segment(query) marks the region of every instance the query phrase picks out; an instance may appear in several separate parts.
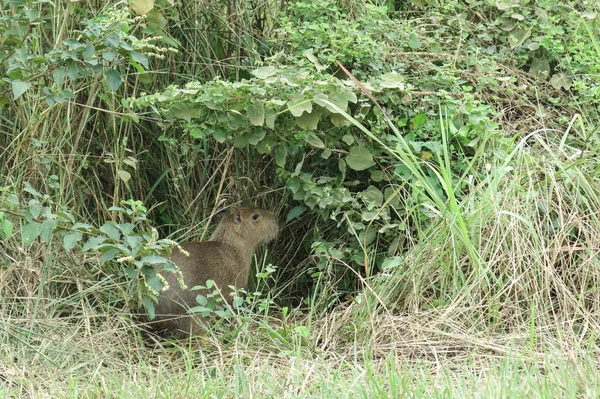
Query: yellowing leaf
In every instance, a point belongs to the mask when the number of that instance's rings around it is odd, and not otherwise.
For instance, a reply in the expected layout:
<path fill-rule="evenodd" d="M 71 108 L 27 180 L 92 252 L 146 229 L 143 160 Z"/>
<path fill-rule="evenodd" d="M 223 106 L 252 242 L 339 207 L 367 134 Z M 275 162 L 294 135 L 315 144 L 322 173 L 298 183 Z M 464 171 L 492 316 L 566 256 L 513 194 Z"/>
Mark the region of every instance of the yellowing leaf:
<path fill-rule="evenodd" d="M 117 174 L 126 184 L 131 178 L 131 174 L 126 171 L 122 170 L 118 170 L 117 173 Z"/>
<path fill-rule="evenodd" d="M 431 153 L 427 151 L 422 151 L 421 154 L 421 159 L 425 161 L 427 161 L 429 160 L 433 157 L 432 153 Z"/>
<path fill-rule="evenodd" d="M 137 15 L 145 15 L 149 13 L 150 11 L 154 9 L 154 0 L 133 0 L 130 4 L 131 7 Z"/>

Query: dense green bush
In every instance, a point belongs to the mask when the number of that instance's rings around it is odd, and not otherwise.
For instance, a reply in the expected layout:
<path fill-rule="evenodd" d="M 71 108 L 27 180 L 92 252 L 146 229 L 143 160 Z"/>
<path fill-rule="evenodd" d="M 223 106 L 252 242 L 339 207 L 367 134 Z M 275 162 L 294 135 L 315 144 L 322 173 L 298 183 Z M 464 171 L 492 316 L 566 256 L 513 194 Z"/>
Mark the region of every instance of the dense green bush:
<path fill-rule="evenodd" d="M 570 121 L 563 109 L 577 109 L 597 99 L 596 80 L 581 71 L 594 71 L 598 43 L 575 40 L 583 33 L 597 31 L 597 19 L 590 5 L 584 2 L 564 13 L 560 5 L 509 2 L 435 5 L 420 4 L 408 14 L 369 4 L 320 1 L 286 3 L 276 20 L 257 5 L 245 16 L 217 1 L 203 23 L 215 23 L 217 35 L 209 39 L 189 33 L 191 5 L 156 1 L 142 18 L 121 4 L 93 11 L 77 8 L 63 27 L 57 44 L 33 41 L 34 33 L 50 28 L 48 4 L 12 2 L 14 12 L 1 14 L 3 91 L 0 101 L 8 116 L 1 123 L 15 140 L 3 136 L 1 160 L 8 166 L 27 165 L 28 154 L 17 151 L 26 141 L 19 131 L 42 128 L 32 156 L 51 178 L 36 176 L 40 169 L 15 169 L 17 178 L 6 185 L 16 189 L 29 180 L 43 192 L 56 193 L 58 204 L 76 198 L 80 207 L 72 213 L 92 216 L 100 226 L 125 197 L 162 202 L 149 214 L 165 224 L 161 232 L 171 232 L 188 219 L 186 213 L 194 206 L 200 219 L 208 214 L 222 193 L 215 176 L 226 176 L 230 164 L 236 181 L 265 179 L 265 186 L 284 187 L 290 199 L 283 207 L 291 223 L 317 215 L 318 221 L 298 232 L 303 270 L 292 272 L 306 288 L 327 271 L 340 294 L 356 290 L 360 277 L 399 266 L 399 256 L 422 238 L 419 234 L 438 223 L 445 203 L 469 197 L 474 183 L 486 178 L 491 163 L 504 161 L 506 154 L 497 149 L 511 140 L 501 131 L 530 118 L 543 118 L 550 129 Z M 240 68 L 197 69 L 207 61 L 212 65 L 234 52 L 241 57 Z M 233 39 L 224 15 L 253 26 Z M 253 197 L 257 191 L 238 183 L 231 195 L 235 201 Z M 548 96 L 540 99 L 530 85 L 548 81 Z M 65 135 L 56 134 L 51 121 L 77 121 L 64 127 Z M 587 142 L 587 137 L 572 135 L 565 140 Z M 72 111 L 70 104 L 86 104 L 82 111 Z M 88 189 L 78 190 L 74 181 L 84 182 Z M 204 41 L 197 55 L 189 49 Z M 302 262 L 311 253 L 316 255 L 310 264 Z M 27 100 L 35 106 L 20 109 Z M 60 150 L 72 154 L 61 159 Z M 506 113 L 505 104 L 514 104 Z"/>

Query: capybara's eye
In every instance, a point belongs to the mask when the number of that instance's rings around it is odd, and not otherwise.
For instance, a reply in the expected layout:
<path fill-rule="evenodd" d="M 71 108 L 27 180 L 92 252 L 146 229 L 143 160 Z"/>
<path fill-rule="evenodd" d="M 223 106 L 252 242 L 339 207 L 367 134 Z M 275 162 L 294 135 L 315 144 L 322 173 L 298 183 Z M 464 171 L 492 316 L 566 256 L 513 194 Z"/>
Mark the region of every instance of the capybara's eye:
<path fill-rule="evenodd" d="M 256 221 L 257 220 L 260 218 L 260 214 L 256 213 L 252 215 L 252 219 Z"/>

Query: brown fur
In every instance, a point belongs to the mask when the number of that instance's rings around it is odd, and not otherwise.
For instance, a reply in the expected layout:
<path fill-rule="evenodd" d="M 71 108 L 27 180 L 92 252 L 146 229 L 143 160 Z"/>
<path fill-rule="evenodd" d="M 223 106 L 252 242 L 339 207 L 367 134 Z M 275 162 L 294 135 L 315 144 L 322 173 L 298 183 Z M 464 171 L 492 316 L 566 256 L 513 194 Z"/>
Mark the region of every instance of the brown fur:
<path fill-rule="evenodd" d="M 205 328 L 196 323 L 187 313 L 187 309 L 197 306 L 196 297 L 202 291 L 189 291 L 193 287 L 199 285 L 205 286 L 206 280 L 213 280 L 226 300 L 232 302 L 230 285 L 239 288 L 247 288 L 250 267 L 255 249 L 261 245 L 267 243 L 275 238 L 279 228 L 277 220 L 272 212 L 256 208 L 233 208 L 225 213 L 216 229 L 208 241 L 183 243 L 181 247 L 189 253 L 189 258 L 174 248 L 170 259 L 180 268 L 187 289 L 183 291 L 177 281 L 178 274 L 169 272 L 161 272 L 171 288 L 161 294 L 155 309 L 157 317 L 156 330 L 169 330 L 181 336 L 191 331 L 195 335 L 204 333 Z M 198 315 L 193 315 L 196 321 L 206 322 Z"/>

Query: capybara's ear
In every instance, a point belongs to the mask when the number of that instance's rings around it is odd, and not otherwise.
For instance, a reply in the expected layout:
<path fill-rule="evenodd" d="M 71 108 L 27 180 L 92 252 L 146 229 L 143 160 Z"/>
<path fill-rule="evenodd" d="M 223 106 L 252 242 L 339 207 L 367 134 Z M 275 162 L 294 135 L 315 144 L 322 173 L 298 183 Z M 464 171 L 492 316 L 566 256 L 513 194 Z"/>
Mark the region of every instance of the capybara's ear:
<path fill-rule="evenodd" d="M 232 207 L 230 211 L 233 217 L 233 219 L 234 223 L 239 224 L 242 222 L 241 212 L 239 208 L 237 207 Z"/>
<path fill-rule="evenodd" d="M 225 209 L 216 213 L 215 215 L 218 219 L 222 219 L 229 211 L 229 209 Z"/>

